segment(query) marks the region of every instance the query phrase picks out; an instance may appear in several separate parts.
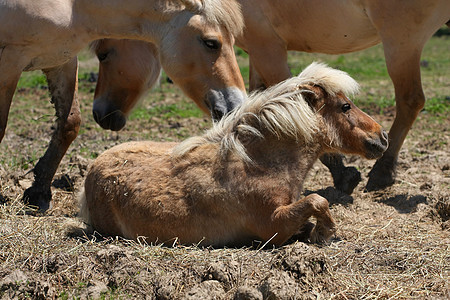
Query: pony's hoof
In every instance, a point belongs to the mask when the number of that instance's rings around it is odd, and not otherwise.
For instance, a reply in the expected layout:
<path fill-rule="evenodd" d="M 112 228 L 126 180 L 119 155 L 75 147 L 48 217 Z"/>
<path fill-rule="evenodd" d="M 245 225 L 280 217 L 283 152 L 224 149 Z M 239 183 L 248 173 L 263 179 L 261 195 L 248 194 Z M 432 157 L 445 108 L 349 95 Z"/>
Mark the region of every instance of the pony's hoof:
<path fill-rule="evenodd" d="M 50 207 L 50 202 L 52 197 L 50 189 L 45 189 L 37 187 L 33 185 L 25 191 L 22 200 L 25 204 L 31 208 L 35 209 L 39 212 L 43 212 L 47 211 Z"/>
<path fill-rule="evenodd" d="M 358 185 L 361 180 L 361 175 L 359 171 L 354 167 L 345 167 L 339 175 L 335 176 L 336 178 L 333 177 L 333 180 L 335 188 L 347 194 L 347 195 L 351 195 L 356 186 Z"/>
<path fill-rule="evenodd" d="M 311 243 L 318 244 L 325 244 L 331 239 L 332 235 L 336 233 L 336 227 L 334 223 L 334 222 L 327 226 L 318 222 L 311 232 L 310 237 L 309 239 Z"/>
<path fill-rule="evenodd" d="M 369 178 L 368 182 L 365 188 L 366 191 L 374 191 L 381 190 L 390 186 L 394 184 L 395 180 L 395 165 L 392 163 L 385 162 L 381 160 L 378 160 L 373 167 L 368 176 Z"/>

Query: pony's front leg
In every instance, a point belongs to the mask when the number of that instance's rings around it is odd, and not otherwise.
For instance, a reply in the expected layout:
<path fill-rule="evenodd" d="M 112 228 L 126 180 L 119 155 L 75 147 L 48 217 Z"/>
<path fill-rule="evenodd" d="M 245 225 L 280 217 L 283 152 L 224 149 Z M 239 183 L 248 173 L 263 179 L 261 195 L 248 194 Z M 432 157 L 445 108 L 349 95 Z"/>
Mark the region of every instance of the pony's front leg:
<path fill-rule="evenodd" d="M 7 123 L 10 107 L 15 90 L 23 69 L 26 63 L 21 59 L 24 58 L 20 56 L 20 52 L 13 48 L 7 47 L 2 47 L 0 50 L 0 142 L 1 142 L 5 134 Z"/>
<path fill-rule="evenodd" d="M 63 65 L 50 69 L 44 71 L 48 82 L 49 88 L 56 111 L 57 121 L 57 125 L 45 154 L 40 159 L 33 170 L 35 179 L 32 186 L 25 191 L 23 198 L 26 204 L 38 207 L 40 211 L 45 211 L 50 207 L 51 195 L 51 182 L 62 158 L 72 142 L 76 137 L 78 133 L 81 121 L 79 104 L 77 98 L 77 74 L 78 62 L 76 57 Z"/>
<path fill-rule="evenodd" d="M 419 113 L 424 106 L 425 102 L 425 97 L 422 88 L 420 70 L 420 58 L 424 42 L 420 41 L 413 41 L 414 45 L 404 45 L 402 49 L 398 44 L 396 40 L 392 41 L 383 40 L 387 68 L 394 85 L 395 90 L 396 108 L 396 115 L 392 126 L 389 132 L 389 146 L 380 159 L 378 159 L 373 168 L 369 174 L 369 180 L 366 186 L 367 191 L 378 190 L 390 186 L 395 182 L 396 172 L 396 166 L 400 150 L 407 135 Z"/>
<path fill-rule="evenodd" d="M 323 197 L 317 194 L 310 194 L 310 195 L 289 205 L 278 207 L 272 215 L 271 224 L 271 231 L 275 236 L 271 242 L 276 245 L 281 245 L 300 230 L 303 226 L 307 224 L 309 218 L 313 216 L 317 221 L 310 235 L 310 241 L 314 243 L 321 243 L 326 241 L 336 232 L 335 223 L 330 213 L 328 201 Z"/>
<path fill-rule="evenodd" d="M 361 175 L 359 171 L 354 167 L 346 167 L 343 162 L 343 155 L 339 154 L 332 153 L 323 154 L 320 158 L 320 160 L 329 170 L 332 176 L 335 188 L 349 195 L 351 195 L 354 189 L 359 183 L 361 180 Z"/>
<path fill-rule="evenodd" d="M 250 73 L 249 84 L 250 82 L 249 90 L 252 91 L 266 88 L 279 83 L 291 77 L 291 73 L 288 65 L 287 64 L 287 52 L 284 45 L 273 44 L 269 47 L 266 45 L 261 45 L 260 48 L 256 45 L 253 44 L 251 49 L 249 49 Z"/>

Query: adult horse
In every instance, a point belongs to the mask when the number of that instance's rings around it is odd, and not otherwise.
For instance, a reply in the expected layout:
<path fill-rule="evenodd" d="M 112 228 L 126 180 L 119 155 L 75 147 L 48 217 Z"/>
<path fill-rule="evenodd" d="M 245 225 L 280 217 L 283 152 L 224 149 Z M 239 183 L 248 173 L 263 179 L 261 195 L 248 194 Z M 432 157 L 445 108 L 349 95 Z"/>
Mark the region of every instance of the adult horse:
<path fill-rule="evenodd" d="M 191 138 L 182 143 L 131 142 L 119 145 L 104 152 L 93 162 L 87 175 L 81 201 L 81 214 L 92 229 L 107 235 L 117 235 L 132 239 L 144 238 L 150 243 L 174 243 L 212 245 L 246 245 L 257 239 L 279 246 L 304 227 L 311 215 L 318 220 L 309 237 L 312 242 L 326 241 L 336 229 L 330 213 L 327 200 L 316 193 L 301 199 L 302 185 L 306 175 L 316 159 L 324 152 L 340 152 L 358 154 L 370 159 L 380 157 L 388 145 L 387 135 L 374 120 L 354 106 L 347 96 L 358 90 L 358 84 L 345 73 L 319 64 L 312 64 L 297 77 L 292 78 L 263 92 L 254 94 L 238 108 L 226 116 L 204 135 Z"/>
<path fill-rule="evenodd" d="M 450 19 L 450 0 L 432 0 L 428 1 L 414 0 L 409 1 L 393 0 L 362 1 L 358 0 L 343 1 L 335 0 L 310 1 L 306 0 L 288 0 L 277 2 L 266 0 L 240 0 L 245 21 L 245 29 L 242 35 L 237 37 L 236 43 L 250 54 L 251 75 L 250 86 L 254 89 L 273 85 L 291 76 L 287 62 L 287 51 L 292 50 L 331 54 L 347 53 L 365 49 L 379 43 L 383 43 L 387 69 L 395 88 L 396 116 L 389 133 L 390 144 L 388 149 L 375 164 L 369 175 L 369 180 L 366 186 L 367 190 L 376 190 L 392 185 L 395 179 L 395 169 L 399 151 L 412 125 L 425 102 L 425 98 L 422 88 L 420 74 L 420 58 L 424 45 L 435 32 Z M 345 192 L 351 192 L 358 182 L 354 180 L 354 173 L 344 167 L 342 159 L 329 156 L 321 159 L 330 169 L 336 185 Z M 349 172 L 352 183 L 342 176 Z"/>
<path fill-rule="evenodd" d="M 31 1 L 9 0 L 0 0 L 0 140 L 4 137 L 11 101 L 20 75 L 24 71 L 41 69 L 45 73 L 56 112 L 57 126 L 46 152 L 34 168 L 35 181 L 31 187 L 25 191 L 24 200 L 42 210 L 48 209 L 51 197 L 50 185 L 58 165 L 67 149 L 78 133 L 81 118 L 77 98 L 77 53 L 90 42 L 101 38 L 136 39 L 144 40 L 155 44 L 159 50 L 159 60 L 169 75 L 192 97 L 201 101 L 201 105 L 226 113 L 238 104 L 244 99 L 245 89 L 233 51 L 234 36 L 242 30 L 242 18 L 238 4 L 234 1 L 204 0 L 148 0 L 110 1 L 106 3 L 100 0 L 37 0 Z"/>
<path fill-rule="evenodd" d="M 433 0 L 427 1 L 413 0 L 409 1 L 389 0 L 367 1 L 352 0 L 344 2 L 337 0 L 321 0 L 317 1 L 295 0 L 276 1 L 264 0 L 240 0 L 244 17 L 245 27 L 242 35 L 236 36 L 236 44 L 248 52 L 250 59 L 250 90 L 268 87 L 289 78 L 291 74 L 287 62 L 287 50 L 333 54 L 347 53 L 362 50 L 382 42 L 388 71 L 394 85 L 397 111 L 395 119 L 389 133 L 390 147 L 375 164 L 369 175 L 369 179 L 366 188 L 370 190 L 380 189 L 393 184 L 395 177 L 395 167 L 400 149 L 425 100 L 420 77 L 420 58 L 423 47 L 435 31 L 450 19 L 450 0 Z M 343 165 L 341 157 L 324 156 L 321 160 L 330 168 L 336 187 L 350 194 L 361 179 L 355 168 L 347 168 Z M 149 47 L 144 43 L 138 43 L 128 47 L 141 48 Z M 123 60 L 132 58 L 123 56 Z"/>

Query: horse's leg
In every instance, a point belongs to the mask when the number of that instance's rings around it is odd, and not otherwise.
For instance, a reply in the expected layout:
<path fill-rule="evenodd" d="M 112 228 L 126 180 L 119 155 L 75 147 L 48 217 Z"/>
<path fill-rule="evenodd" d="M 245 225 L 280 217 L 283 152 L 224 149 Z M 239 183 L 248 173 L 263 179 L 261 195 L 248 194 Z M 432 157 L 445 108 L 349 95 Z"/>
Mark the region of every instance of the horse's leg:
<path fill-rule="evenodd" d="M 259 90 L 264 90 L 267 88 L 263 80 L 259 74 L 254 67 L 251 61 L 250 60 L 249 67 L 249 91 L 251 92 Z"/>
<path fill-rule="evenodd" d="M 333 181 L 335 188 L 349 195 L 351 195 L 354 189 L 358 184 L 361 180 L 361 175 L 359 171 L 354 167 L 345 167 L 343 160 L 343 155 L 339 154 L 325 154 L 320 157 L 321 162 L 328 168 L 332 175 Z"/>
<path fill-rule="evenodd" d="M 17 84 L 22 72 L 23 67 L 20 62 L 17 61 L 17 55 L 15 50 L 4 47 L 0 49 L 0 142 L 1 142 L 5 134 L 9 112 L 11 103 Z"/>
<path fill-rule="evenodd" d="M 285 48 L 281 46 L 272 45 L 271 47 L 261 46 L 262 48 L 255 47 L 249 50 L 250 69 L 249 90 L 252 91 L 267 88 L 291 77 L 291 73 L 287 64 L 287 52 Z"/>
<path fill-rule="evenodd" d="M 77 58 L 75 58 L 61 66 L 46 70 L 44 72 L 47 78 L 49 88 L 56 111 L 57 121 L 56 128 L 52 136 L 49 146 L 44 155 L 38 162 L 33 170 L 35 179 L 32 186 L 26 190 L 23 197 L 24 201 L 30 205 L 39 207 L 39 210 L 44 211 L 49 208 L 51 199 L 51 182 L 61 160 L 70 145 L 77 135 L 80 127 L 81 119 L 79 105 L 77 98 L 77 69 L 78 65 Z"/>
<path fill-rule="evenodd" d="M 329 204 L 327 200 L 317 194 L 310 194 L 310 195 L 289 205 L 278 207 L 272 215 L 270 234 L 277 233 L 271 242 L 276 245 L 281 245 L 292 236 L 298 232 L 303 226 L 307 224 L 309 217 L 314 216 L 317 221 L 310 235 L 310 241 L 314 243 L 319 243 L 328 240 L 335 231 L 335 223 L 331 215 L 329 208 Z M 263 238 L 270 238 L 268 235 Z"/>
<path fill-rule="evenodd" d="M 412 45 L 401 46 L 395 41 L 383 41 L 387 68 L 394 85 L 395 90 L 396 108 L 396 115 L 392 126 L 389 133 L 389 147 L 382 157 L 378 159 L 373 168 L 369 174 L 369 179 L 366 188 L 369 191 L 381 189 L 393 184 L 395 180 L 395 170 L 399 152 L 402 145 L 420 110 L 424 107 L 425 101 L 425 97 L 422 89 L 420 71 L 420 58 L 424 43 Z"/>

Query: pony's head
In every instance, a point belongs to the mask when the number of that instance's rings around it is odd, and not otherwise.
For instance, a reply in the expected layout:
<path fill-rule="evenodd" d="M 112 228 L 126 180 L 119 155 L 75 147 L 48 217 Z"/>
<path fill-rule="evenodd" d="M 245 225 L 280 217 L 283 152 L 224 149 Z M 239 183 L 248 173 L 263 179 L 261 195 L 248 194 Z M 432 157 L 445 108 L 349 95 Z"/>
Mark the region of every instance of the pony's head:
<path fill-rule="evenodd" d="M 128 115 L 144 93 L 156 84 L 159 79 L 161 71 L 161 66 L 159 61 L 157 48 L 153 44 L 141 41 L 133 40 L 101 39 L 90 44 L 92 48 L 95 52 L 99 61 L 99 70 L 94 97 L 93 112 L 94 119 L 102 128 L 116 131 L 121 129 L 125 126 Z"/>
<path fill-rule="evenodd" d="M 358 83 L 345 72 L 327 67 L 323 64 L 313 63 L 302 72 L 298 77 L 303 82 L 299 84 L 299 91 L 301 91 L 305 99 L 320 118 L 320 125 L 319 136 L 326 152 L 338 152 L 350 154 L 357 154 L 369 159 L 379 158 L 387 148 L 388 144 L 388 136 L 381 126 L 368 115 L 360 110 L 348 97 L 356 93 L 359 88 Z"/>
<path fill-rule="evenodd" d="M 164 31 L 158 33 L 153 46 L 142 42 L 104 40 L 94 43 L 92 47 L 100 61 L 100 69 L 94 104 L 94 115 L 98 123 L 104 128 L 118 130 L 125 125 L 126 117 L 144 91 L 148 89 L 149 83 L 160 71 L 161 66 L 174 83 L 204 111 L 217 120 L 240 104 L 245 99 L 245 87 L 234 53 L 234 36 L 242 31 L 243 21 L 239 5 L 236 1 L 204 0 L 184 0 L 176 1 L 168 0 L 161 2 L 160 10 L 164 12 L 162 22 L 166 24 Z M 122 81 L 128 82 L 125 86 Z"/>
<path fill-rule="evenodd" d="M 203 136 L 191 138 L 177 146 L 174 150 L 174 156 L 181 156 L 200 145 L 207 143 L 220 143 L 220 151 L 222 156 L 226 156 L 231 151 L 235 153 L 243 160 L 248 163 L 252 163 L 252 159 L 248 155 L 246 147 L 249 141 L 256 139 L 266 139 L 270 137 L 282 140 L 290 140 L 304 146 L 313 143 L 321 143 L 321 152 L 330 152 L 335 151 L 362 155 L 367 158 L 375 158 L 380 157 L 387 147 L 387 135 L 375 121 L 356 107 L 346 96 L 355 93 L 358 89 L 358 84 L 344 72 L 327 67 L 322 64 L 313 63 L 298 76 L 287 80 L 264 91 L 255 93 L 237 109 L 229 114 L 219 122 Z"/>

